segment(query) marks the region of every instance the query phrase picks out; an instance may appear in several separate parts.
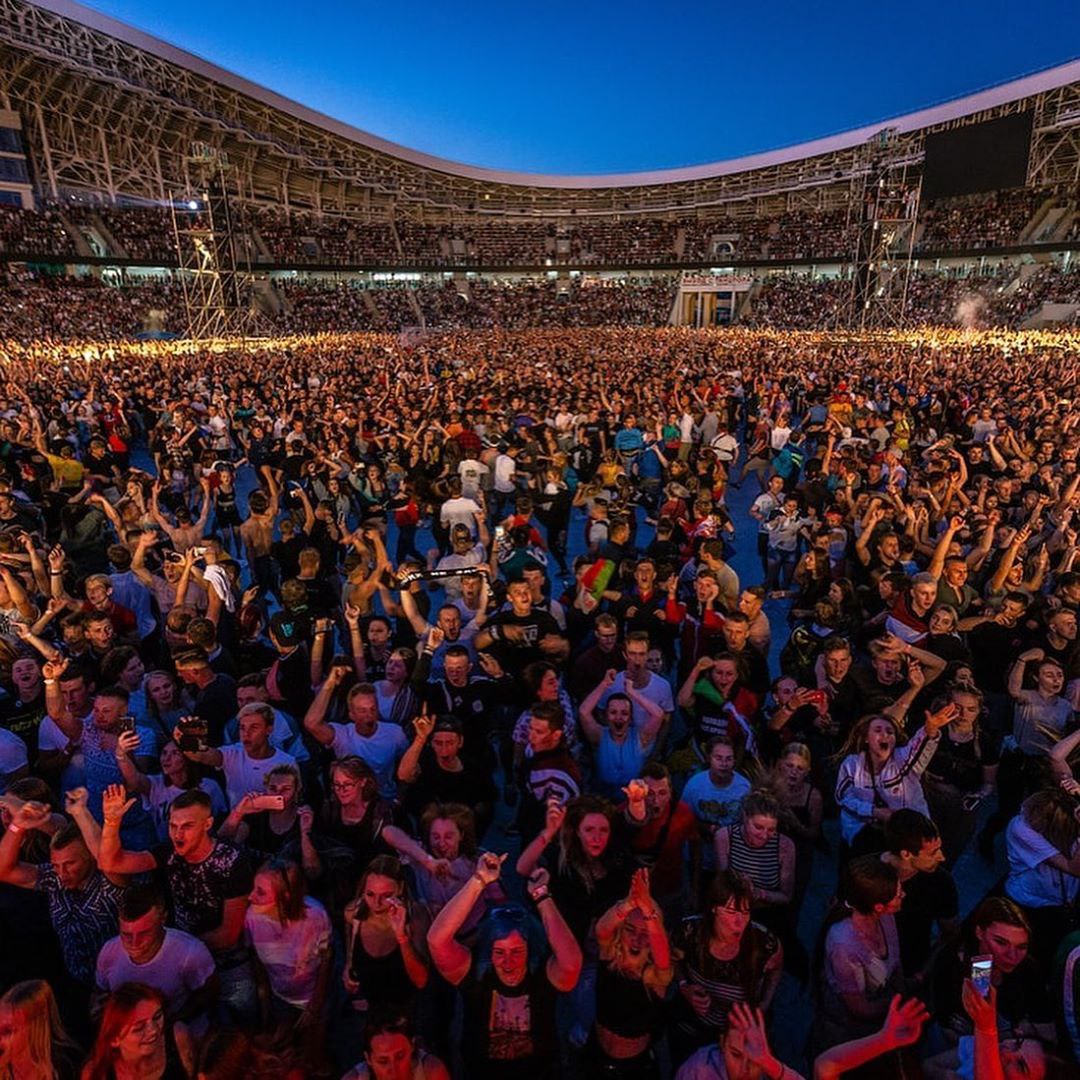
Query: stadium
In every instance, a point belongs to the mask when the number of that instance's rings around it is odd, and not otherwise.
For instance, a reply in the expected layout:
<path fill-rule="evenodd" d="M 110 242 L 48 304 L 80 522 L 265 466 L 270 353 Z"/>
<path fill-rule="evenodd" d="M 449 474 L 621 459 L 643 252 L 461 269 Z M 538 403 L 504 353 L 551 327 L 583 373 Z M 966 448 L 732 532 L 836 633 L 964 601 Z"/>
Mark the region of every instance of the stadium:
<path fill-rule="evenodd" d="M 0 2 L 0 1080 L 836 1080 L 1062 1080 L 1080 1075 L 1080 269 L 1080 59 L 811 142 L 688 167 L 577 175 L 481 168 L 387 141 L 72 0 Z"/>
<path fill-rule="evenodd" d="M 347 329 L 516 325 L 719 325 L 809 327 L 813 321 L 848 328 L 954 322 L 962 298 L 967 322 L 1011 326 L 1069 323 L 1076 309 L 1072 257 L 1077 238 L 1079 67 L 1073 63 L 876 126 L 769 153 L 694 168 L 618 176 L 551 176 L 505 173 L 442 161 L 355 130 L 79 5 L 10 3 L 3 17 L 4 136 L 0 254 L 6 262 L 69 267 L 67 275 L 122 288 L 120 335 L 140 329 L 140 312 L 167 309 L 171 330 L 187 330 L 193 313 L 182 302 L 156 306 L 132 292 L 139 282 L 178 287 L 175 269 L 191 262 L 189 225 L 207 226 L 230 257 L 222 273 L 242 273 L 243 295 L 229 304 L 259 299 L 265 332 L 315 330 L 324 289 L 356 289 Z M 209 182 L 225 202 L 202 210 Z"/>

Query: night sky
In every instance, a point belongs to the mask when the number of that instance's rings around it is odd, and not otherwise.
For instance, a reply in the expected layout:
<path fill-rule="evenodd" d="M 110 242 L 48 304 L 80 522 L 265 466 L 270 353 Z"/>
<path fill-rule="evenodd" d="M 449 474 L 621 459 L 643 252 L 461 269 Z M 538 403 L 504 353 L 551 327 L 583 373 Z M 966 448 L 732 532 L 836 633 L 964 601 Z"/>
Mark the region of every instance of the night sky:
<path fill-rule="evenodd" d="M 903 3 L 804 2 L 680 4 L 634 0 L 510 4 L 480 0 L 469 3 L 285 3 L 280 0 L 233 0 L 208 6 L 147 0 L 95 0 L 94 7 L 335 118 L 413 148 L 461 162 L 523 171 L 557 173 L 619 172 L 705 163 L 792 144 L 886 119 L 1065 62 L 1080 52 L 1080 4 L 1075 0 L 1032 0 L 1026 3 L 907 0 Z"/>

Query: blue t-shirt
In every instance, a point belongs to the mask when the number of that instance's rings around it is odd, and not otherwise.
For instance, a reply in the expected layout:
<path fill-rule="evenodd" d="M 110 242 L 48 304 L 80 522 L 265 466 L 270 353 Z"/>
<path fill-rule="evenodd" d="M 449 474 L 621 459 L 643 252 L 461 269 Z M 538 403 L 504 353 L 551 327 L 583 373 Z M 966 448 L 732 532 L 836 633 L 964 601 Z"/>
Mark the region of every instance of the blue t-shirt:
<path fill-rule="evenodd" d="M 716 787 L 711 779 L 707 769 L 690 778 L 683 790 L 682 799 L 690 808 L 699 822 L 719 828 L 736 824 L 739 819 L 742 801 L 751 791 L 751 785 L 748 779 L 738 773 L 734 774 L 730 783 L 725 787 Z M 715 852 L 711 842 L 703 845 L 703 868 L 715 870 Z"/>
<path fill-rule="evenodd" d="M 614 448 L 622 453 L 632 453 L 640 451 L 644 445 L 644 437 L 639 428 L 624 428 L 617 432 L 614 438 Z"/>

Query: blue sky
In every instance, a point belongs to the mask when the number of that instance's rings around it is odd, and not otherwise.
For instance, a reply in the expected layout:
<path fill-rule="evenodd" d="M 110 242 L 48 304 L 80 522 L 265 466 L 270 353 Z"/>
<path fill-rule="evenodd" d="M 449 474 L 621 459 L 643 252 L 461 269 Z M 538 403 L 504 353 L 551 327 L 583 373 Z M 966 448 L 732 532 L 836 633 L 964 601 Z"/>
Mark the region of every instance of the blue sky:
<path fill-rule="evenodd" d="M 721 4 L 583 0 L 517 4 L 487 0 L 398 3 L 229 0 L 210 5 L 134 0 L 95 0 L 91 5 L 314 108 L 393 141 L 457 161 L 516 170 L 558 173 L 603 173 L 704 163 L 803 141 L 894 116 L 1072 59 L 1080 50 L 1080 4 L 1075 0 L 986 0 L 913 0 L 873 4 L 843 0 Z"/>

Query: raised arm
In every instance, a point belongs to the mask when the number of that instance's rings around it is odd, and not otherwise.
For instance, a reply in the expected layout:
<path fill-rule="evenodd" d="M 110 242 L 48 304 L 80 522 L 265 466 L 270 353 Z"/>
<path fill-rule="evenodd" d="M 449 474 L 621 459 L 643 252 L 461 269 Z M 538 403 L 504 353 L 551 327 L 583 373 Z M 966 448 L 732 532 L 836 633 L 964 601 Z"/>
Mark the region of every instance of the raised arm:
<path fill-rule="evenodd" d="M 937 580 L 941 578 L 947 553 L 957 532 L 962 528 L 964 521 L 963 517 L 954 514 L 949 520 L 947 527 L 943 530 L 934 550 L 928 569 L 929 573 Z"/>
<path fill-rule="evenodd" d="M 434 727 L 434 718 L 427 715 L 425 706 L 422 714 L 413 719 L 414 738 L 400 760 L 397 771 L 397 778 L 406 783 L 413 783 L 420 777 L 420 757 Z"/>
<path fill-rule="evenodd" d="M 120 838 L 120 827 L 123 817 L 134 804 L 136 799 L 129 797 L 123 785 L 109 785 L 103 793 L 102 800 L 103 821 L 98 856 L 98 866 L 107 875 L 129 875 L 150 872 L 156 868 L 156 861 L 149 851 L 134 852 L 123 849 Z"/>
<path fill-rule="evenodd" d="M 303 719 L 304 728 L 322 746 L 330 747 L 334 740 L 334 731 L 324 718 L 334 693 L 343 680 L 347 669 L 343 667 L 332 667 L 326 678 L 308 709 Z"/>
<path fill-rule="evenodd" d="M 546 973 L 549 981 L 556 990 L 567 993 L 576 986 L 582 969 L 583 959 L 579 944 L 567 925 L 548 889 L 549 874 L 545 869 L 537 868 L 530 877 L 527 888 L 530 897 L 536 905 L 551 952 L 546 964 Z"/>
<path fill-rule="evenodd" d="M 83 720 L 72 715 L 67 708 L 59 686 L 59 679 L 71 662 L 65 656 L 57 660 L 51 660 L 45 663 L 42 670 L 45 688 L 46 706 L 48 713 L 71 743 L 77 743 L 81 740 L 83 732 Z"/>
<path fill-rule="evenodd" d="M 1023 686 L 1027 662 L 1041 660 L 1044 654 L 1042 649 L 1033 648 L 1025 651 L 1019 655 L 1010 670 L 1007 685 L 1007 691 L 1012 698 L 1021 698 Z"/>
<path fill-rule="evenodd" d="M 652 744 L 667 718 L 665 711 L 655 702 L 638 692 L 627 678 L 625 682 L 626 693 L 633 705 L 640 707 L 646 714 L 646 719 L 638 732 L 639 743 L 644 749 Z"/>
<path fill-rule="evenodd" d="M 145 797 L 150 793 L 150 783 L 146 775 L 138 769 L 131 755 L 138 750 L 140 743 L 140 736 L 134 731 L 122 732 L 118 737 L 115 754 L 117 765 L 121 773 L 125 786 L 130 793 Z"/>
<path fill-rule="evenodd" d="M 600 742 L 604 728 L 596 721 L 595 712 L 600 700 L 611 689 L 618 673 L 613 669 L 609 669 L 596 687 L 588 694 L 579 707 L 578 713 L 583 733 L 590 744 L 595 745 Z"/>
<path fill-rule="evenodd" d="M 563 805 L 552 799 L 546 806 L 545 823 L 540 832 L 521 853 L 516 864 L 516 872 L 524 878 L 528 878 L 538 866 L 545 851 L 559 833 L 565 818 L 566 811 Z"/>
<path fill-rule="evenodd" d="M 33 889 L 38 881 L 38 867 L 20 860 L 22 839 L 26 832 L 41 828 L 50 821 L 51 815 L 47 806 L 38 803 L 28 802 L 19 806 L 12 815 L 11 823 L 0 840 L 0 882 L 27 889 Z"/>
<path fill-rule="evenodd" d="M 930 1017 L 925 1006 L 917 997 L 902 1002 L 900 995 L 894 995 L 882 1028 L 876 1033 L 832 1047 L 817 1058 L 814 1064 L 814 1080 L 838 1080 L 842 1075 L 887 1053 L 913 1044 L 919 1040 L 923 1026 Z M 983 1074 L 977 1071 L 975 1075 L 980 1080 L 984 1080 Z"/>
<path fill-rule="evenodd" d="M 455 939 L 485 888 L 499 880 L 502 865 L 507 856 L 485 852 L 480 855 L 474 873 L 440 911 L 428 931 L 428 950 L 436 969 L 452 985 L 459 985 L 469 972 L 472 961 L 472 950 Z"/>

